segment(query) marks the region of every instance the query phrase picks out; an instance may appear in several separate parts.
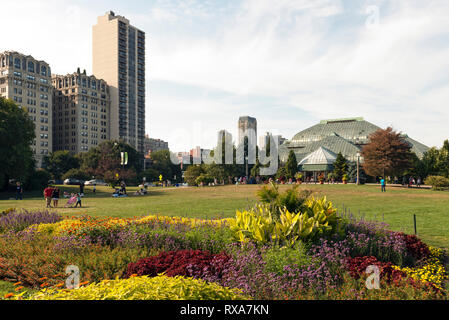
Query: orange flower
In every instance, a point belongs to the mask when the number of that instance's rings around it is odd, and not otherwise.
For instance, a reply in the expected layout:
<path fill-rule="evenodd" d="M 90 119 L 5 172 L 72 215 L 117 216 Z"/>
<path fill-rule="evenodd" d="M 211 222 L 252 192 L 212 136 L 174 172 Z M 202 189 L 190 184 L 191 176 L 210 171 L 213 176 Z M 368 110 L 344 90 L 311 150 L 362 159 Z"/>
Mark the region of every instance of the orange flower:
<path fill-rule="evenodd" d="M 64 283 L 60 283 L 54 286 L 57 287 L 59 287 L 57 288 L 64 286 Z"/>
<path fill-rule="evenodd" d="M 19 291 L 23 289 L 25 287 L 21 286 L 19 288 L 18 286 L 15 290 L 15 291 Z"/>
<path fill-rule="evenodd" d="M 46 283 L 43 283 L 39 286 L 42 288 L 50 285 L 48 284 L 50 283 L 44 282 Z"/>
<path fill-rule="evenodd" d="M 13 293 L 9 293 L 7 294 L 3 297 L 7 299 L 12 297 L 13 296 L 15 295 Z"/>
<path fill-rule="evenodd" d="M 15 286 L 17 286 L 23 283 L 20 282 L 18 282 L 13 285 Z"/>
<path fill-rule="evenodd" d="M 42 281 L 49 279 L 47 277 L 43 277 L 37 280 Z"/>
<path fill-rule="evenodd" d="M 85 282 L 80 283 L 80 286 L 86 285 L 90 282 L 89 281 L 85 281 Z"/>

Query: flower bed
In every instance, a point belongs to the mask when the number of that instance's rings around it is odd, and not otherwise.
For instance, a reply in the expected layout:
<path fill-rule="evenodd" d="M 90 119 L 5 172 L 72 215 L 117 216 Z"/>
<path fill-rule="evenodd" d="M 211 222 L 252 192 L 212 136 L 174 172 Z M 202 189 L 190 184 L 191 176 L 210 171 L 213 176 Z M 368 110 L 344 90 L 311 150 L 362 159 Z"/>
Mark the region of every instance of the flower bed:
<path fill-rule="evenodd" d="M 18 290 L 6 296 L 11 299 L 28 297 L 27 288 L 41 290 L 39 294 L 31 295 L 32 299 L 79 299 L 99 298 L 146 299 L 216 299 L 239 297 L 258 299 L 447 299 L 448 274 L 444 264 L 445 254 L 442 250 L 429 247 L 417 237 L 390 231 L 385 225 L 360 221 L 351 222 L 335 215 L 335 209 L 324 199 L 306 201 L 308 211 L 299 214 L 281 213 L 278 220 L 270 218 L 270 213 L 264 209 L 237 214 L 236 219 L 210 220 L 154 216 L 127 218 L 95 218 L 87 216 L 64 219 L 58 215 L 23 212 L 20 221 L 34 221 L 33 225 L 27 222 L 18 227 L 6 228 L 0 236 L 0 279 L 16 283 Z M 80 280 L 86 287 L 75 291 L 62 291 L 66 281 L 65 267 L 76 264 L 80 270 Z M 364 285 L 366 267 L 377 265 L 381 271 L 381 290 L 368 290 Z M 153 295 L 144 295 L 142 288 L 155 288 L 165 281 L 173 281 L 173 287 L 186 288 L 186 296 L 177 296 L 170 290 Z M 318 227 L 309 232 L 303 227 L 312 221 Z M 3 215 L 4 221 L 13 221 L 16 217 L 7 217 L 14 212 Z M 215 292 L 212 296 L 202 295 L 203 288 L 205 292 Z M 227 291 L 231 288 L 239 291 Z"/>
<path fill-rule="evenodd" d="M 44 290 L 30 297 L 33 300 L 246 300 L 248 298 L 235 289 L 224 288 L 214 283 L 206 283 L 205 281 L 181 277 L 170 277 L 164 276 L 150 277 L 144 276 L 142 277 L 134 277 L 127 279 L 105 280 L 97 284 L 93 284 L 74 290 L 62 290 L 54 289 Z"/>

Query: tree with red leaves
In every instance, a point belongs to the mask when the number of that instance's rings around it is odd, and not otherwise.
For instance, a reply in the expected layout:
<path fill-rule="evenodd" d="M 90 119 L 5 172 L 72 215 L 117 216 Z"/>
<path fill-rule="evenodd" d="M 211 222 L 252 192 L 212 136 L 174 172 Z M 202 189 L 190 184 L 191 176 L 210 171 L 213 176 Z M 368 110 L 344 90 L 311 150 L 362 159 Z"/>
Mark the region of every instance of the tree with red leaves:
<path fill-rule="evenodd" d="M 395 132 L 391 127 L 384 130 L 380 129 L 369 136 L 370 142 L 362 150 L 362 155 L 364 158 L 364 169 L 367 174 L 372 176 L 401 175 L 403 171 L 411 167 L 412 157 L 411 146 L 402 138 L 400 133 Z"/>

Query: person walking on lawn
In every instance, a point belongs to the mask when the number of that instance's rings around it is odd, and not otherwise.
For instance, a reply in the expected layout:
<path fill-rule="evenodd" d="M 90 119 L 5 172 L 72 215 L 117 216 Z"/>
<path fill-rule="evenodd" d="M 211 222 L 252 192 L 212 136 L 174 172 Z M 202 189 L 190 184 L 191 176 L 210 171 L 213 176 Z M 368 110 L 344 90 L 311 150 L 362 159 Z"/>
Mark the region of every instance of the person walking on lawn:
<path fill-rule="evenodd" d="M 380 182 L 381 184 L 381 192 L 386 192 L 386 182 L 384 177 L 382 177 Z"/>
<path fill-rule="evenodd" d="M 17 182 L 16 187 L 16 200 L 23 200 L 23 189 L 20 182 Z"/>
<path fill-rule="evenodd" d="M 47 208 L 51 208 L 51 204 L 52 196 L 54 190 L 50 185 L 45 189 L 44 190 L 44 195 L 46 202 L 46 206 Z"/>

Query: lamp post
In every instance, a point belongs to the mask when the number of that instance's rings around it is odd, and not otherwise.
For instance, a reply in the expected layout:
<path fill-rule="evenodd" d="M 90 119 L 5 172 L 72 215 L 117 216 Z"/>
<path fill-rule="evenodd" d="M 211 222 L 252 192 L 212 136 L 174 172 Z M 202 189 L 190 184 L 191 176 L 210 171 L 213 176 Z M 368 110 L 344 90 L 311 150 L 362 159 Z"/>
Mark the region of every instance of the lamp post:
<path fill-rule="evenodd" d="M 360 185 L 359 179 L 360 177 L 360 154 L 361 156 L 360 152 L 357 152 L 357 185 Z"/>
<path fill-rule="evenodd" d="M 245 157 L 246 163 L 246 178 L 248 181 L 248 156 Z"/>

